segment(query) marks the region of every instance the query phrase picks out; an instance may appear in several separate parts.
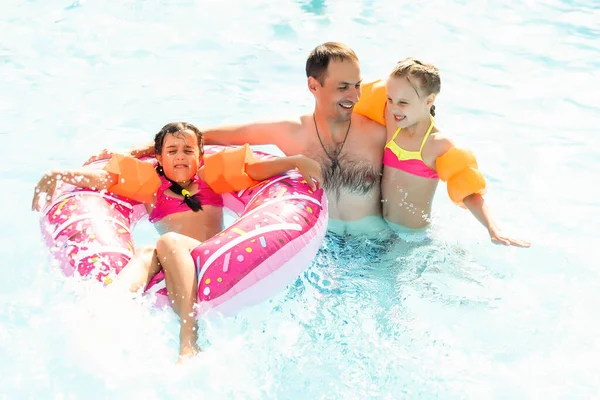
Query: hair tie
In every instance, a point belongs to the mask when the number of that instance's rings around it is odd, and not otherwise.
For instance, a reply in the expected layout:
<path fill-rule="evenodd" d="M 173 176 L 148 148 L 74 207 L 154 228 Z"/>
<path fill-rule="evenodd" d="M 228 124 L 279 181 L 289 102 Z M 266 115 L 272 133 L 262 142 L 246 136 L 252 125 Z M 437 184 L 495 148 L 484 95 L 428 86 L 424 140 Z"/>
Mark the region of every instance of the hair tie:
<path fill-rule="evenodd" d="M 199 198 L 199 193 L 193 196 L 191 194 L 189 191 L 183 188 L 176 182 L 168 178 L 164 173 L 162 166 L 159 163 L 156 167 L 157 173 L 162 176 L 171 183 L 170 190 L 177 194 L 184 196 L 183 203 L 187 204 L 190 208 L 192 210 L 195 212 L 202 210 L 202 206 L 201 202 Z"/>

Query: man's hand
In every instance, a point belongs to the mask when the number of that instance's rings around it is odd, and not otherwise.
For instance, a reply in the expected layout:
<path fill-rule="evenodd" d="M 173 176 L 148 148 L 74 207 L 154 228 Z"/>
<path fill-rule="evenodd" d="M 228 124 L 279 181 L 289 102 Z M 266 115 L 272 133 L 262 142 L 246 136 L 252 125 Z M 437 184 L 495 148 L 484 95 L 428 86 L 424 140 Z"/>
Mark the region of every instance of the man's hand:
<path fill-rule="evenodd" d="M 97 154 L 90 157 L 84 164 L 84 166 L 97 161 L 110 159 L 114 154 L 119 154 L 133 156 L 131 151 L 123 150 L 112 150 L 104 149 L 99 153 L 97 153 Z"/>
<path fill-rule="evenodd" d="M 131 149 L 129 150 L 124 150 L 118 149 L 112 150 L 104 149 L 99 153 L 89 158 L 83 165 L 87 165 L 91 163 L 96 161 L 109 159 L 115 154 L 120 154 L 128 156 L 135 158 L 150 157 L 155 155 L 154 151 L 155 147 L 154 141 L 152 141 Z"/>

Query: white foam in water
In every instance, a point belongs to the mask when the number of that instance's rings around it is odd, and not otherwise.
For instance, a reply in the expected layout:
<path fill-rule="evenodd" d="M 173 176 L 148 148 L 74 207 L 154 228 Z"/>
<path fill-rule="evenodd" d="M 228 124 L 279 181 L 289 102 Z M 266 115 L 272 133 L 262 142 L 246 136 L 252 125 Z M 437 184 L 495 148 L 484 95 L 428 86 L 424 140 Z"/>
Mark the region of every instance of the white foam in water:
<path fill-rule="evenodd" d="M 3 274 L 0 284 L 0 398 L 109 398 L 113 399 L 230 398 L 258 399 L 355 398 L 591 398 L 600 391 L 595 369 L 600 331 L 598 311 L 600 282 L 595 252 L 600 214 L 595 172 L 600 170 L 598 48 L 600 8 L 592 1 L 521 2 L 513 5 L 434 0 L 429 2 L 365 1 L 203 2 L 181 1 L 159 2 L 86 1 L 3 3 L 0 24 L 0 137 L 3 147 L 0 246 Z M 331 39 L 347 43 L 359 54 L 364 79 L 383 78 L 399 59 L 413 55 L 440 67 L 443 89 L 436 101 L 436 123 L 458 143 L 473 148 L 489 184 L 486 200 L 505 232 L 533 241 L 531 250 L 493 246 L 480 224 L 448 200 L 443 183 L 435 196 L 431 241 L 406 240 L 394 243 L 328 238 L 315 262 L 299 281 L 271 300 L 226 320 L 212 314 L 200 320 L 202 354 L 177 367 L 178 327 L 174 312 L 155 310 L 141 299 L 120 298 L 90 283 L 66 278 L 49 265 L 39 233 L 38 216 L 29 210 L 34 185 L 47 169 L 76 166 L 103 148 L 124 148 L 147 142 L 167 121 L 186 120 L 202 127 L 290 116 L 313 109 L 304 71 L 306 55 L 315 45 Z M 136 231 L 137 245 L 151 244 L 158 236 L 146 221 Z"/>

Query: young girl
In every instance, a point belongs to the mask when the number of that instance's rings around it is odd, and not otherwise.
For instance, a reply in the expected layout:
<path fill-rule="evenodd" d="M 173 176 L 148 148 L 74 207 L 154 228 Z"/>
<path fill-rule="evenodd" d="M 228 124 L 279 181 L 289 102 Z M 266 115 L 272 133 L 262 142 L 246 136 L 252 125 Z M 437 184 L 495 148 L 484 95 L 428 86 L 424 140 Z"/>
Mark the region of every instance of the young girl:
<path fill-rule="evenodd" d="M 413 58 L 408 58 L 398 62 L 385 83 L 385 90 L 387 94 L 387 104 L 384 121 L 387 125 L 388 137 L 383 159 L 384 169 L 382 183 L 383 215 L 390 223 L 412 229 L 420 229 L 429 225 L 433 197 L 440 179 L 447 182 L 449 194 L 453 202 L 468 209 L 488 231 L 491 241 L 498 244 L 529 247 L 531 243 L 504 235 L 492 218 L 482 195 L 485 191 L 485 179 L 479 170 L 474 155 L 468 150 L 456 148 L 452 141 L 442 134 L 435 124 L 435 99 L 440 90 L 441 83 L 438 69 L 433 65 L 423 63 Z M 363 102 L 374 95 L 367 95 Z"/>
<path fill-rule="evenodd" d="M 222 198 L 213 191 L 204 180 L 199 178 L 204 172 L 200 165 L 203 154 L 202 134 L 194 125 L 183 122 L 167 123 L 155 137 L 156 169 L 161 180 L 161 184 L 151 202 L 146 204 L 150 220 L 161 234 L 172 232 L 179 234 L 180 243 L 188 252 L 204 241 L 223 230 Z M 36 210 L 40 210 L 39 200 L 44 192 L 46 201 L 51 199 L 58 183 L 63 182 L 84 188 L 92 188 L 96 190 L 107 190 L 117 183 L 117 177 L 106 170 L 82 169 L 54 170 L 44 175 L 36 186 L 32 206 Z M 264 180 L 292 169 L 297 168 L 311 186 L 315 188 L 312 177 L 321 182 L 319 163 L 309 158 L 301 156 L 282 157 L 248 163 L 245 171 L 250 178 L 256 181 Z M 145 287 L 153 276 L 160 270 L 159 255 L 154 248 L 146 248 L 137 251 L 135 255 L 120 273 L 113 284 L 135 291 Z M 189 322 L 195 324 L 195 318 L 188 317 L 192 310 L 182 306 L 183 297 L 180 293 L 183 286 L 189 286 L 189 282 L 182 282 L 181 273 L 164 268 L 168 293 L 174 309 L 182 321 L 182 329 L 180 353 L 185 354 L 195 351 L 195 340 L 189 336 L 197 333 L 189 328 Z"/>

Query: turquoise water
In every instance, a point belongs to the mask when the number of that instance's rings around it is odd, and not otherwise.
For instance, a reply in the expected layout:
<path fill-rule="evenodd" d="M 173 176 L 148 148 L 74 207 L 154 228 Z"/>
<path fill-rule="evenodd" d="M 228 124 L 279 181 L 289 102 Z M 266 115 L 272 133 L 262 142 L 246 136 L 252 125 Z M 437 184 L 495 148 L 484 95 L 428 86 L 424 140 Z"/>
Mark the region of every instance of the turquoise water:
<path fill-rule="evenodd" d="M 0 282 L 0 398 L 110 399 L 203 397 L 213 399 L 500 398 L 588 398 L 600 392 L 597 356 L 600 352 L 600 281 L 596 258 L 600 212 L 598 193 L 600 102 L 600 7 L 595 1 L 497 2 L 430 1 L 405 4 L 395 1 L 202 1 L 46 1 L 4 1 L 0 21 L 0 137 L 4 143 L 0 175 L 2 185 L 0 242 L 4 275 Z M 436 64 L 442 72 L 442 92 L 437 101 L 437 123 L 459 143 L 472 146 L 489 181 L 488 201 L 504 230 L 534 242 L 530 250 L 495 247 L 475 220 L 449 202 L 441 186 L 435 201 L 435 218 L 430 240 L 423 243 L 386 243 L 328 238 L 314 265 L 297 283 L 271 301 L 241 313 L 237 318 L 202 320 L 204 354 L 186 367 L 175 368 L 177 323 L 172 313 L 155 311 L 144 304 L 124 300 L 107 309 L 96 307 L 98 289 L 63 279 L 47 262 L 35 214 L 28 210 L 34 185 L 47 168 L 77 166 L 103 147 L 125 147 L 146 141 L 168 121 L 183 119 L 204 126 L 297 115 L 313 108 L 303 72 L 305 57 L 314 46 L 329 39 L 345 42 L 357 51 L 365 79 L 382 77 L 400 59 L 412 55 Z M 147 224 L 135 232 L 141 244 L 156 237 Z"/>

